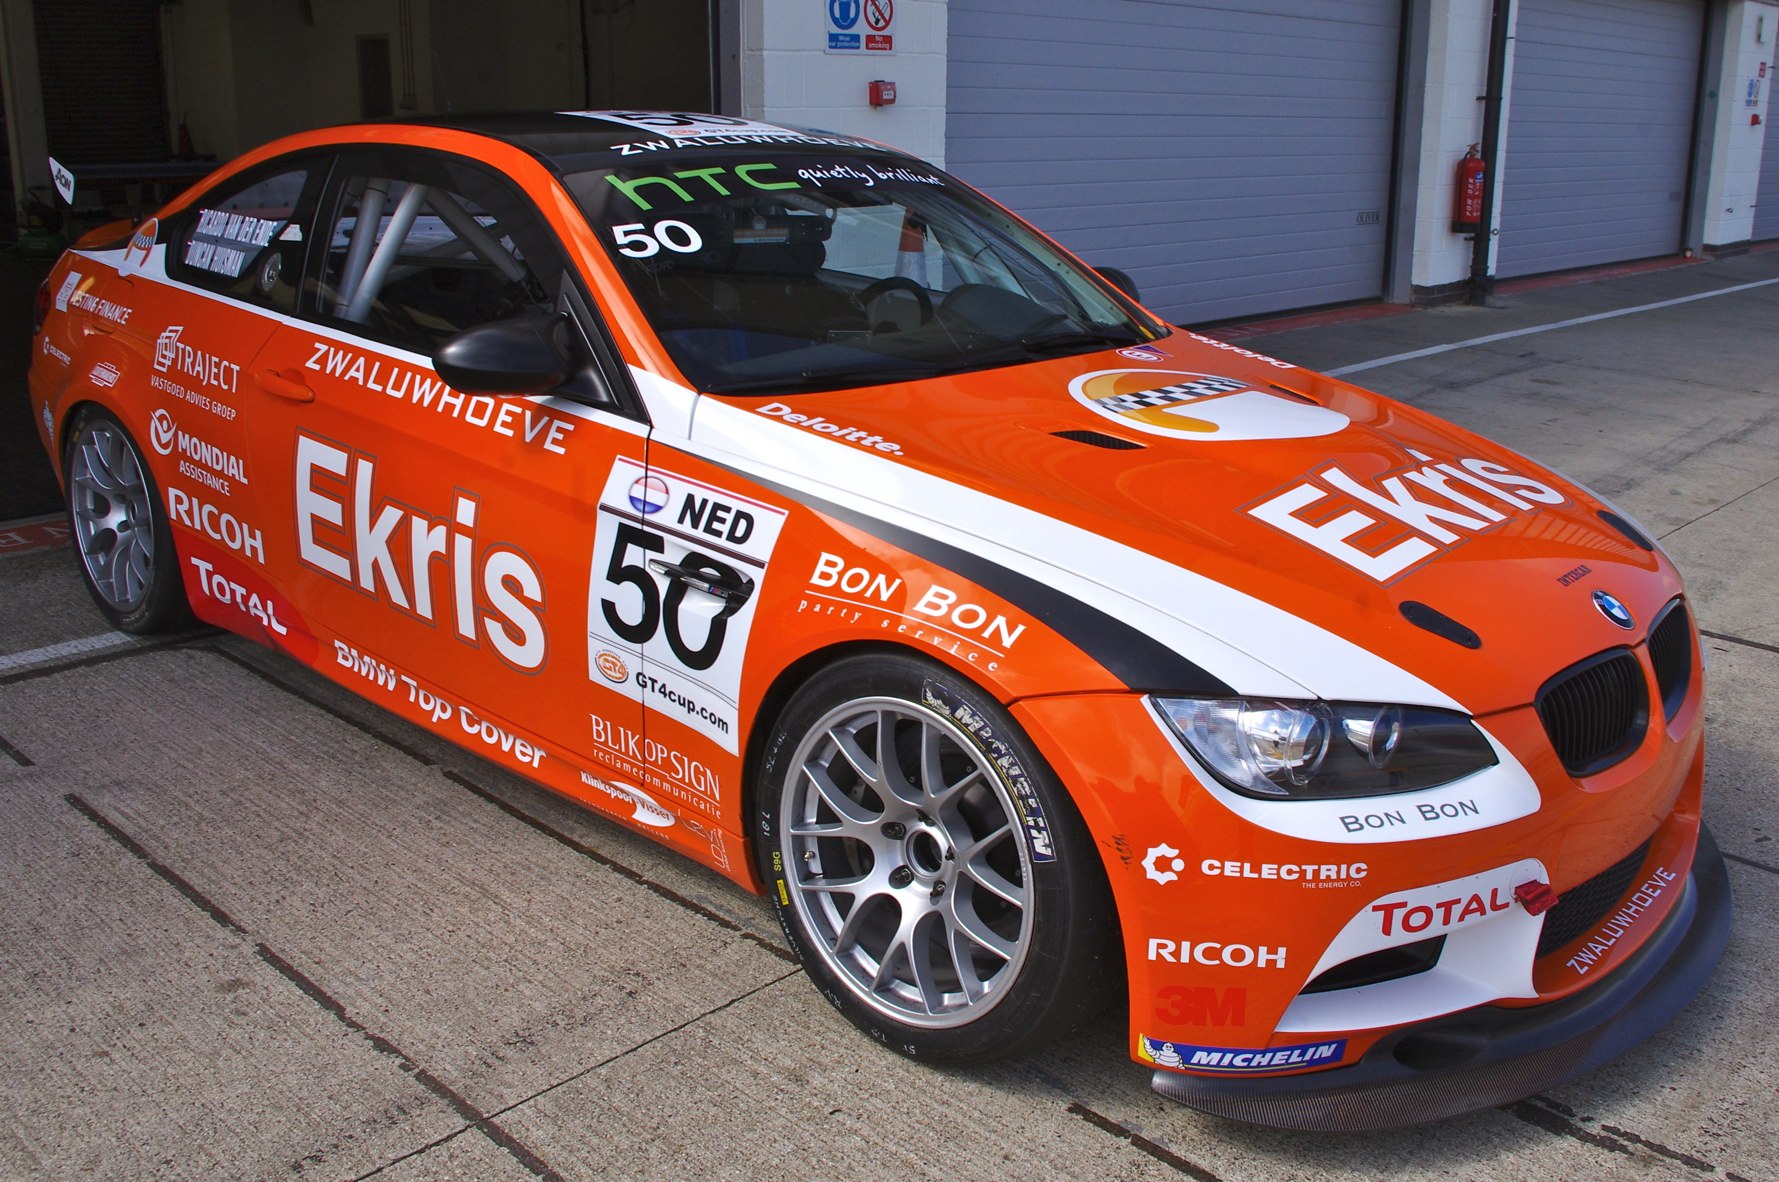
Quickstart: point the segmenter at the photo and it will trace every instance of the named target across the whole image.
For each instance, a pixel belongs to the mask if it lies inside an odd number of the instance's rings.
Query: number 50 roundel
[[[588,601],[589,675],[605,679],[635,701],[686,723],[733,754],[738,752],[737,702],[742,666],[758,594],[786,514],[782,509],[622,457],[615,462],[600,498]]]

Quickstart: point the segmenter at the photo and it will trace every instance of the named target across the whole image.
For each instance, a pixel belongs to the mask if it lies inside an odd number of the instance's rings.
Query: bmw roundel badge
[[[1592,595],[1594,604],[1607,619],[1621,628],[1628,630],[1635,628],[1635,620],[1628,608],[1614,596],[1602,590],[1595,590]]]

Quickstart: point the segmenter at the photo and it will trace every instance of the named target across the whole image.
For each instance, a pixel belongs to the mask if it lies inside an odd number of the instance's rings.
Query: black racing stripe
[[[758,486],[850,526],[975,582],[1036,618],[1095,660],[1132,690],[1209,697],[1234,697],[1236,691],[1205,669],[1122,620],[1064,592],[1003,565],[932,538],[715,461],[708,461]]]

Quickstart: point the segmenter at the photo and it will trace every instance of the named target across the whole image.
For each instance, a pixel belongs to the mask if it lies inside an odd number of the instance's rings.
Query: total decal
[[[1242,380],[1203,373],[1149,369],[1100,370],[1077,376],[1069,384],[1069,393],[1089,409],[1123,427],[1149,434],[1179,439],[1220,442],[1293,439],[1326,436],[1344,429],[1351,420],[1339,412],[1260,390]]]
[[[434,513],[378,496],[376,457],[301,433],[297,437],[294,504],[298,557],[306,565],[341,584],[366,592],[385,604],[430,624],[449,620],[456,639],[471,647],[489,646],[504,661],[525,673],[543,669],[547,658],[543,578],[528,557],[510,544],[482,540],[478,534],[479,498],[458,488],[448,512]]]
[[[163,407],[151,415],[149,436],[152,447],[161,456],[179,455],[178,470],[182,476],[225,496],[233,495],[233,484],[249,487],[243,461],[232,453],[190,432],[179,429],[173,415]]]
[[[279,637],[290,636],[289,612],[281,616],[275,598],[270,594],[254,590],[223,572],[206,559],[194,555],[187,558],[195,576],[199,589],[203,596],[250,618],[270,634]]]
[[[468,396],[451,388],[431,370],[401,363],[392,358],[373,355],[346,345],[318,340],[311,342],[312,351],[303,368],[509,438],[518,439],[556,455],[567,455],[565,444],[576,425],[575,421],[552,413],[529,399],[478,395]]]
[[[197,348],[182,340],[185,326],[170,326],[156,337],[150,384],[153,388],[228,420],[236,418],[237,408],[210,393],[234,395],[237,391],[239,365],[220,356]]]
[[[535,770],[548,753],[545,749],[518,737],[499,722],[480,716],[469,706],[452,702],[394,666],[341,640],[332,641],[337,666],[351,671],[370,686],[379,687],[410,707],[413,714],[437,727],[449,728],[444,724],[455,723],[455,729],[479,741],[491,751],[507,756],[520,765]]]
[[[1025,622],[1014,623],[1007,615],[964,598],[964,593],[912,573],[905,578],[823,550],[816,560],[796,609],[799,614],[834,617],[844,624],[874,627],[887,635],[936,648],[989,672],[995,672],[1026,630]]]
[[[1360,477],[1335,464],[1322,468],[1245,509],[1248,514],[1379,582],[1387,582],[1458,546],[1470,536],[1485,533],[1514,518],[1567,502],[1564,494],[1548,484],[1516,472],[1502,464],[1477,458],[1437,458],[1421,450],[1407,449],[1414,463],[1377,477]]]
[[[621,457],[613,463],[599,501],[588,597],[588,673],[661,717],[681,722],[735,755],[739,749],[738,697],[744,656],[759,596],[787,511],[713,485]]]
[[[1233,1075],[1278,1072],[1303,1067],[1328,1065],[1340,1061],[1346,1053],[1346,1040],[1342,1039],[1261,1049],[1202,1046],[1168,1041],[1138,1035],[1137,1058],[1161,1068],[1179,1071],[1210,1072]]]

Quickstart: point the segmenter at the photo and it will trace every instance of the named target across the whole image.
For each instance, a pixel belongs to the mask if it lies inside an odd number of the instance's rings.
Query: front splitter
[[[1591,1071],[1653,1036],[1701,991],[1726,947],[1733,905],[1723,858],[1708,828],[1701,827],[1696,856],[1680,899],[1651,938],[1611,976],[1577,995],[1548,1005],[1514,1009],[1486,1006],[1406,1028],[1378,1041],[1358,1063],[1337,1069],[1291,1076],[1235,1080],[1156,1071],[1152,1086],[1158,1094],[1208,1113],[1255,1124],[1310,1131],[1371,1131],[1403,1127],[1513,1102]]]

